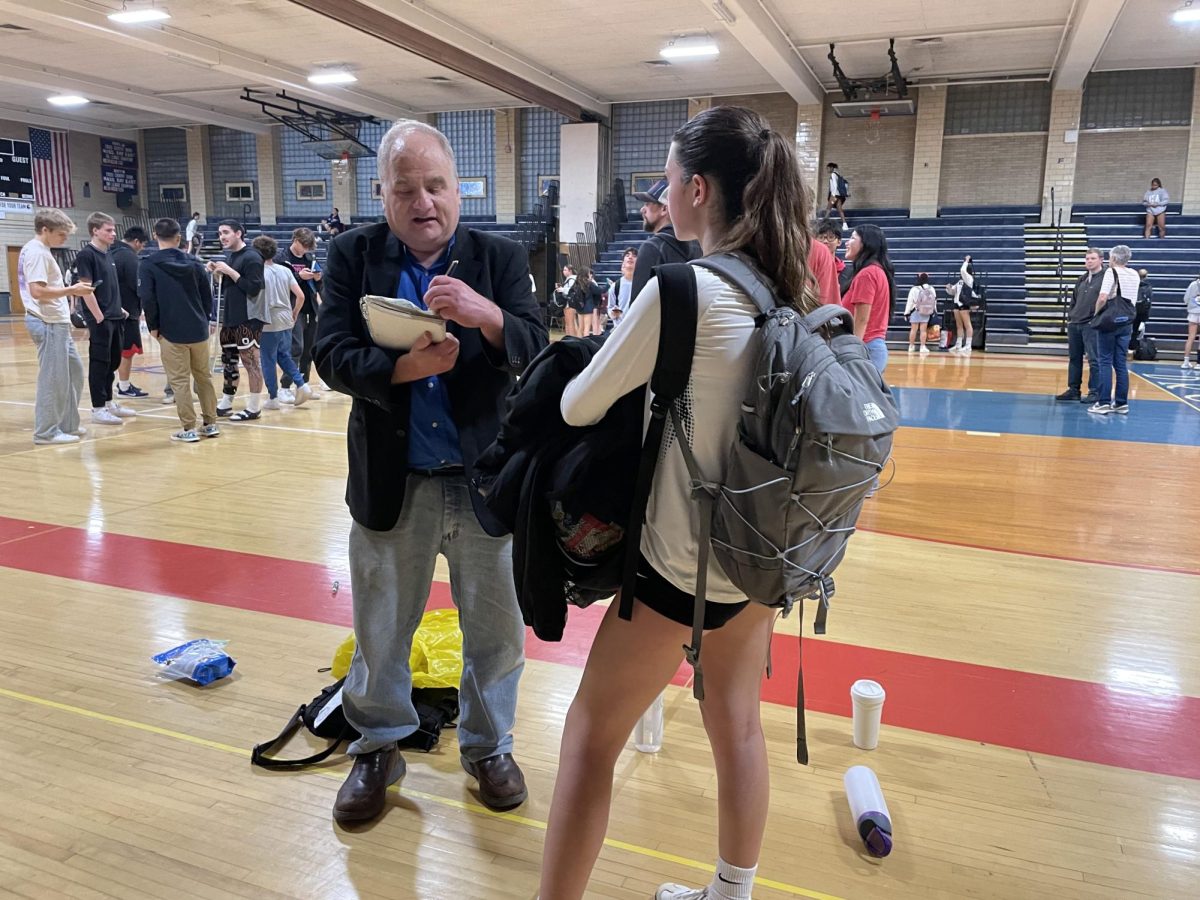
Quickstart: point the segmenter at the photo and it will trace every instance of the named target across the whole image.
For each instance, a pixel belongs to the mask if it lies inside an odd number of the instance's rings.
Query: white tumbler
[[[893,844],[891,818],[879,782],[873,770],[865,766],[853,766],[844,774],[844,784],[847,798],[856,829],[871,856],[884,857],[891,852]]]
[[[877,682],[865,679],[854,682],[851,688],[851,695],[853,711],[853,742],[856,747],[871,751],[877,747],[883,706],[886,694],[882,686]]]

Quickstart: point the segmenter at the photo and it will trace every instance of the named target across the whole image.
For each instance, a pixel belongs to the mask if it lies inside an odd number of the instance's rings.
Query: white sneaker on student
[[[263,404],[263,409],[274,410],[278,410],[282,408],[279,398],[268,398]]]
[[[960,351],[962,355],[969,356],[972,352],[972,346],[968,344],[963,346],[962,350]]]
[[[926,345],[922,345],[919,352],[922,355],[926,355],[930,353],[930,351]]]
[[[282,403],[293,404],[297,401],[293,389],[287,388],[283,388],[278,391],[277,399]]]
[[[672,883],[660,885],[655,896],[655,900],[707,900],[708,896],[707,887],[699,889],[689,888],[683,885]]]
[[[916,348],[914,344],[909,344],[907,349],[907,353],[912,354],[916,352]]]
[[[313,398],[313,389],[306,384],[295,390],[294,404],[298,407],[302,405]]]
[[[1183,369],[1195,369],[1196,365],[1190,361],[1186,359],[1182,361],[1180,368]]]
[[[121,418],[131,418],[137,415],[136,411],[128,407],[125,407],[115,402],[110,402],[107,406],[108,411]]]
[[[79,436],[63,432],[59,432],[52,437],[48,438],[34,438],[34,443],[40,445],[57,445],[77,443],[81,440]]]
[[[92,420],[93,424],[115,425],[123,425],[123,419],[105,407],[101,409],[93,409],[92,414]]]
[[[193,443],[201,441],[200,435],[194,430],[184,429],[172,434],[170,437],[171,441]]]

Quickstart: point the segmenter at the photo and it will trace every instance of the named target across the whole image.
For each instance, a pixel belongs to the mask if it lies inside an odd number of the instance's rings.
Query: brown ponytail
[[[780,300],[805,313],[820,306],[818,287],[808,264],[811,239],[809,224],[811,199],[801,177],[799,163],[792,144],[780,134],[770,129],[762,118],[751,110],[737,107],[714,107],[699,114],[674,134],[675,157],[683,172],[684,181],[699,173],[718,184],[723,211],[729,224],[727,234],[713,252],[740,250],[755,258],[766,274],[774,280]]]

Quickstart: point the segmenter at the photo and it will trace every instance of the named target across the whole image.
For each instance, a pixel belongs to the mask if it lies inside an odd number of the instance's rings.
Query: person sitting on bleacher
[[[1154,226],[1158,228],[1160,240],[1166,237],[1165,222],[1165,216],[1169,199],[1169,195],[1158,178],[1152,178],[1149,189],[1144,196],[1143,205],[1146,209],[1144,232],[1144,239],[1150,239]]]

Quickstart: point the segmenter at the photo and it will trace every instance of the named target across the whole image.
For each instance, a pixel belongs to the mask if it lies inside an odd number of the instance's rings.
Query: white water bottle
[[[661,750],[664,730],[664,694],[660,693],[641,717],[635,729],[634,736],[635,747],[638,751],[646,753],[656,753]]]
[[[893,844],[891,818],[879,782],[873,770],[865,766],[853,766],[844,774],[844,784],[847,798],[858,833],[871,856],[884,857],[891,852]]]

